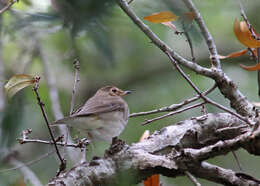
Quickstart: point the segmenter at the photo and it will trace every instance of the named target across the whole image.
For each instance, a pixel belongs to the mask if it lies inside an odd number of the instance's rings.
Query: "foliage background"
[[[4,71],[5,77],[0,81],[7,81],[13,74],[22,73],[41,76],[40,93],[45,105],[50,120],[54,120],[51,110],[51,105],[41,60],[37,55],[31,57],[36,42],[40,45],[50,64],[52,72],[55,76],[60,98],[63,114],[68,115],[70,106],[71,92],[74,80],[73,59],[77,56],[80,62],[80,87],[77,93],[76,107],[87,100],[99,87],[109,84],[115,85],[123,89],[134,90],[134,93],[126,98],[131,112],[146,111],[180,102],[185,99],[195,95],[195,93],[173,68],[165,55],[161,53],[114,3],[109,1],[102,2],[98,1],[95,6],[84,6],[77,13],[81,16],[75,15],[76,21],[80,26],[71,27],[71,20],[63,22],[64,16],[57,17],[55,11],[49,2],[36,1],[38,2],[20,2],[13,7],[13,13],[7,12],[2,15],[1,30],[1,57],[4,63]],[[33,132],[31,138],[50,139],[34,95],[30,88],[27,88],[8,101],[4,110],[0,114],[2,121],[1,127],[2,131],[0,138],[0,170],[12,167],[3,158],[6,150],[15,148],[19,150],[18,159],[24,162],[30,161],[51,150],[51,146],[32,144],[19,145],[16,140],[20,135],[21,131],[27,128],[32,128]],[[240,11],[236,1],[214,0],[194,0],[215,40],[220,54],[224,55],[243,48],[236,39],[233,32],[233,23],[235,18],[240,18]],[[250,101],[258,101],[257,90],[257,73],[244,71],[239,67],[238,63],[249,64],[255,64],[246,56],[235,59],[222,61],[223,69],[238,85],[243,94],[247,96]],[[201,114],[200,109],[196,109],[144,126],[140,125],[144,120],[153,116],[131,118],[125,130],[120,137],[129,144],[137,142],[146,128],[151,131],[158,130],[163,127],[191,117]],[[155,12],[170,10],[178,15],[185,11],[184,5],[179,0],[163,0],[159,1],[135,0],[132,4],[138,15],[142,18]],[[182,55],[190,59],[190,50],[184,36],[176,36],[171,30],[160,24],[153,24],[146,22],[159,37]],[[58,160],[54,154],[31,166],[32,170],[38,175],[41,181],[45,184],[54,176],[58,166]],[[206,46],[195,26],[191,32],[193,44],[195,45],[195,55],[197,62],[206,66],[210,65]],[[238,156],[244,171],[255,177],[259,177],[258,159],[250,155],[245,150],[239,150]],[[248,18],[256,30],[260,32],[258,11],[260,5],[257,0],[245,0],[243,2]],[[0,172],[0,185],[21,185],[22,174],[17,170],[5,172]],[[210,160],[212,163],[238,171],[238,168],[231,153]],[[204,90],[210,87],[213,82],[192,72],[186,71],[197,86]],[[169,179],[162,176],[161,180],[164,185],[193,185],[186,177],[179,177],[175,179]],[[217,89],[209,97],[228,107],[228,102],[221,95]],[[100,157],[109,144],[101,142],[95,142],[95,151]],[[207,106],[208,112],[222,112],[211,106]],[[198,180],[204,185],[217,185],[202,180]],[[88,158],[93,153],[91,148],[87,154]],[[66,11],[63,15],[71,15]],[[82,10],[85,14],[80,14]],[[62,15],[60,11],[57,15]],[[177,27],[181,25],[177,22]]]

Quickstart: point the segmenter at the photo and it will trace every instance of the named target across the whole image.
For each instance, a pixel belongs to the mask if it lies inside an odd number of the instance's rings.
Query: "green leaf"
[[[26,87],[34,84],[35,82],[35,78],[29,75],[23,74],[17,74],[13,76],[12,76],[4,87],[5,93],[8,98],[10,98],[15,95],[15,94],[21,90]]]

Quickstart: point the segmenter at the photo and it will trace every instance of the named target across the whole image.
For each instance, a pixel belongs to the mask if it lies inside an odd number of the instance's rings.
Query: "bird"
[[[119,136],[126,126],[128,122],[129,114],[129,108],[127,103],[122,97],[131,93],[131,91],[124,91],[114,86],[106,86],[101,88],[96,92],[94,96],[88,99],[85,104],[74,112],[69,116],[63,118],[51,123],[51,126],[55,126],[63,124],[67,125],[78,130],[81,136],[86,138],[92,141],[106,141],[111,143],[113,137]]]

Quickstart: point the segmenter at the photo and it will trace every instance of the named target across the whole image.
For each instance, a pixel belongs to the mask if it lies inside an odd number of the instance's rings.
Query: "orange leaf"
[[[225,56],[219,55],[219,59],[223,59],[232,58],[239,57],[247,53],[248,51],[248,49],[243,49],[245,50],[242,50],[235,52],[228,54],[230,55]]]
[[[241,21],[240,23],[237,19],[235,19],[234,24],[234,32],[236,36],[240,43],[241,43],[247,47],[252,48],[256,48],[260,47],[260,41],[256,40],[252,37],[252,35],[245,21]],[[254,35],[258,35],[254,30],[253,28],[253,32],[256,34]]]
[[[256,63],[258,64],[251,66],[247,66],[240,64],[240,67],[244,69],[249,71],[253,71],[260,70],[260,63]]]
[[[149,16],[144,17],[144,19],[150,22],[155,23],[162,23],[172,21],[176,21],[178,18],[178,16],[177,16],[171,12],[167,11],[165,11],[163,12],[155,13]]]
[[[147,178],[144,182],[144,186],[159,186],[160,185],[159,176],[160,175],[156,174],[154,175],[153,175]]]

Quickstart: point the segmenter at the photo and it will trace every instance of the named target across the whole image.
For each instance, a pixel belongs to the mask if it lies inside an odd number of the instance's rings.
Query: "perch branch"
[[[166,112],[175,111],[180,108],[184,106],[200,99],[200,97],[198,94],[197,96],[187,99],[178,104],[173,104],[169,106],[160,108],[159,109],[155,109],[150,111],[143,112],[133,113],[130,114],[130,117],[134,117],[148,115],[162,112]],[[215,83],[212,87],[204,92],[202,92],[202,94],[207,95],[210,93],[217,87]]]

